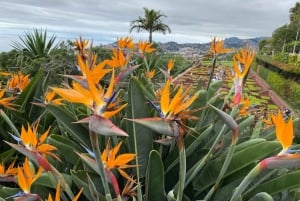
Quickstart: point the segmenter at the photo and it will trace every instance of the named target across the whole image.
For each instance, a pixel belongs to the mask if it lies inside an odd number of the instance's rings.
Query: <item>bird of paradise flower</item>
[[[45,156],[47,155],[52,157],[60,161],[60,159],[53,153],[52,152],[56,150],[57,150],[55,146],[45,143],[44,143],[48,136],[50,129],[50,128],[46,131],[39,137],[38,132],[38,123],[32,128],[28,123],[28,126],[27,131],[24,126],[22,126],[21,131],[20,138],[16,136],[12,135],[12,136],[18,143],[19,144],[15,144],[5,141],[5,142],[13,148],[17,150],[32,160],[38,165],[42,167],[47,171],[51,171],[51,167],[48,161]]]

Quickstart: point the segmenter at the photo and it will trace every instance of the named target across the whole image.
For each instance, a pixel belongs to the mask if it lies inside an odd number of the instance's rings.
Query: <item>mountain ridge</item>
[[[197,49],[201,52],[207,52],[210,48],[210,42],[206,43],[179,43],[172,41],[171,41],[163,43],[159,42],[158,44],[160,48],[161,48],[166,52],[176,52],[180,51],[180,49],[184,48],[188,48]],[[248,45],[253,49],[256,51],[258,50],[258,46],[260,41],[269,37],[257,37],[245,39],[241,39],[237,37],[230,37],[224,39],[224,47],[227,48],[240,48],[244,47]]]

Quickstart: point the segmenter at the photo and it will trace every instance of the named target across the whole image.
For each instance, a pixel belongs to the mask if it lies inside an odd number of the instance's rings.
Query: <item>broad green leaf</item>
[[[4,186],[0,186],[0,197],[5,199],[6,200],[14,200],[12,199],[6,199],[6,198],[14,195],[18,193],[19,191],[20,193],[20,189],[18,188],[13,188]]]
[[[71,171],[71,176],[73,181],[79,189],[82,188],[83,188],[83,193],[85,197],[89,200],[93,200],[94,195],[93,197],[91,194],[91,190],[90,192],[88,181],[87,174],[89,174],[90,179],[91,178],[97,189],[99,200],[106,200],[105,196],[104,195],[104,190],[102,185],[101,178],[97,175],[92,173],[86,173],[88,172],[81,170],[83,171]]]
[[[55,177],[51,174],[44,172],[43,172],[39,178],[34,182],[33,186],[38,186],[36,187],[42,186],[50,188],[55,189],[57,184],[52,182],[55,181]],[[62,175],[68,185],[71,186],[72,182],[71,176],[67,174],[63,174],[62,172],[61,176]]]
[[[225,178],[241,170],[249,165],[254,164],[259,160],[276,153],[276,151],[280,148],[280,144],[275,141],[265,141],[258,143],[249,145],[243,149],[239,149],[239,145],[237,147],[230,164],[225,175]],[[203,170],[201,174],[197,175],[193,182],[196,188],[201,191],[208,187],[214,183],[221,167],[224,161],[226,152],[217,158],[209,162]]]
[[[0,163],[7,163],[7,161],[9,161],[13,160],[12,158],[16,151],[16,150],[12,148],[0,154]]]
[[[91,157],[86,154],[78,154],[78,155],[88,166],[89,167],[95,172],[99,175],[101,175],[101,174],[97,165],[96,160],[92,159]]]
[[[92,197],[93,195],[93,200],[99,200],[98,192],[97,191],[96,187],[89,175],[87,173],[87,177],[89,186],[90,193]]]
[[[249,147],[257,145],[255,144],[259,144],[265,142],[266,142],[266,140],[262,138],[258,138],[254,139],[248,140],[237,145],[236,149],[236,153],[243,150],[248,148]]]
[[[193,141],[190,145],[186,147],[186,155],[187,157],[191,156],[194,152],[199,146],[199,145],[203,143],[204,139],[208,136],[211,131],[212,131],[213,127],[211,124],[208,128],[207,128],[197,136],[197,138],[194,137],[196,136],[192,136],[193,140]],[[171,157],[167,157],[164,161],[164,164],[166,168],[166,173],[167,173],[178,164],[179,160],[177,156],[176,159],[172,161],[173,157],[170,156],[172,155],[167,155]],[[176,152],[177,154],[177,151]],[[173,162],[170,162],[171,161]]]
[[[278,176],[275,178],[267,181],[259,185],[243,196],[244,197],[248,199],[252,197],[256,194],[260,192],[266,192],[271,195],[288,190],[293,190],[291,189],[299,188],[300,186],[299,179],[300,181],[300,170],[296,170],[298,171],[292,171],[280,176]]]
[[[222,85],[223,82],[220,80],[221,81],[212,82],[207,91],[207,100],[208,102],[212,102],[212,100],[216,98],[216,94],[218,90],[219,90]]]
[[[265,192],[262,192],[257,194],[248,201],[274,201],[274,199],[269,194]]]
[[[31,103],[29,102],[34,102],[34,99],[35,95],[41,94],[42,89],[41,88],[43,79],[42,77],[44,72],[42,71],[44,70],[39,70],[35,75],[30,81],[30,82],[18,97],[14,103],[21,106],[20,107],[19,110],[24,112],[26,111],[30,111]],[[30,114],[25,114],[28,115]]]
[[[152,149],[152,132],[147,128],[131,121],[126,121],[126,130],[129,136],[128,138],[129,142],[129,151],[137,154],[136,163],[138,164],[137,168],[137,177],[141,178],[145,177],[146,170],[148,162],[148,158],[149,154]],[[147,106],[147,101],[141,88],[141,83],[134,77],[130,79],[128,93],[128,105],[126,109],[128,119],[136,119],[145,117],[149,117],[149,110]]]
[[[14,120],[16,120],[21,124],[25,124],[28,122],[35,121],[39,114],[42,109],[32,104],[35,100],[36,96],[40,96],[39,94],[43,93],[42,92],[42,88],[41,90],[43,71],[39,70],[31,80],[30,82],[13,103],[17,105],[18,105],[17,110],[11,110],[11,114],[13,114],[14,118]]]
[[[56,106],[51,104],[47,104],[49,105],[46,105],[46,109],[53,115],[60,124],[64,126],[64,127],[70,135],[72,135],[76,140],[82,144],[87,147],[91,147],[91,145],[89,139],[89,132],[86,126],[82,125],[83,124],[73,123],[77,121],[73,116],[61,107]]]
[[[250,116],[246,118],[242,120],[244,121],[239,122],[238,125],[239,135],[243,135],[244,130],[245,130],[250,127],[254,120],[255,116],[253,115]]]
[[[248,168],[245,168],[240,171],[238,175],[231,176],[233,180],[234,181],[228,182],[218,189],[215,194],[213,198],[213,200],[230,200],[231,197],[235,188],[240,184],[241,180],[240,178],[246,177],[244,176],[247,175],[250,170],[251,172],[252,167]],[[202,197],[198,195],[199,199],[204,198],[204,196],[207,194],[204,192],[200,195],[202,195]],[[238,179],[235,178],[238,177]]]
[[[259,134],[260,136],[260,132],[262,128],[262,123],[264,118],[262,115],[257,121],[253,130],[252,137],[251,135],[251,139],[254,139],[260,137]]]
[[[164,169],[163,165],[162,160],[159,153],[155,150],[154,150],[150,152],[149,161],[147,169],[146,176],[145,187],[146,201],[161,201],[165,200],[165,196],[164,177]]]
[[[62,157],[68,162],[74,165],[75,164],[77,163],[79,158],[75,151],[77,152],[81,152],[83,151],[82,147],[79,147],[79,145],[70,139],[64,136],[60,135],[55,135],[53,134],[48,137],[48,139],[49,143],[57,148],[57,150]]]
[[[153,91],[153,87],[143,75],[140,79],[139,77],[140,84],[141,85],[139,85],[145,96],[146,97],[151,100],[154,100],[155,98],[155,92]]]

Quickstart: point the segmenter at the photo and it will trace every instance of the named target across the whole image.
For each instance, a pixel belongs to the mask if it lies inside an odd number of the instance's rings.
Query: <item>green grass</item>
[[[220,63],[222,65],[220,66],[232,67],[233,65],[233,61],[217,61],[217,64],[215,65],[219,66]],[[201,61],[202,63],[202,65],[207,66],[212,65],[212,62],[210,61]]]

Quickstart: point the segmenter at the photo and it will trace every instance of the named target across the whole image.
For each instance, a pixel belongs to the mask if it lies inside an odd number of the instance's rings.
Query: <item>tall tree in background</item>
[[[48,40],[47,35],[47,31],[45,30],[41,30],[35,29],[31,32],[25,32],[25,34],[23,37],[19,36],[20,41],[18,42],[13,42],[12,45],[13,48],[23,53],[27,56],[31,58],[38,58],[47,57],[51,52],[53,50],[57,48],[59,44],[55,44],[56,36],[52,35]]]
[[[299,23],[300,17],[300,2],[297,2],[295,6],[296,7],[294,7],[289,10],[290,14],[290,20],[292,24],[294,22]]]
[[[272,35],[272,47],[275,52],[291,52],[295,53],[297,49],[296,45],[299,38],[300,22],[300,3],[298,2],[297,2],[294,7],[289,10],[290,18],[290,22],[280,27],[275,30],[274,31]]]
[[[295,54],[296,49],[296,45],[299,37],[300,21],[300,4],[298,1],[295,6],[296,7],[291,8],[289,12],[290,12],[290,23],[291,25],[296,27],[297,32],[296,33],[296,37],[294,41],[293,50],[293,54]]]
[[[159,11],[156,11],[152,9],[144,8],[144,17],[138,16],[140,17],[136,20],[134,20],[132,21],[130,27],[131,25],[130,32],[131,32],[136,29],[138,33],[139,32],[142,30],[149,32],[149,42],[152,43],[152,36],[153,32],[157,32],[165,34],[168,32],[171,33],[171,30],[168,25],[164,24],[161,19],[163,17],[168,17]]]
[[[288,24],[287,24],[280,27],[273,31],[272,38],[272,49],[277,53],[282,52],[286,52],[287,50],[287,44],[289,44],[294,41],[296,35],[296,31],[293,26],[291,26]],[[289,49],[288,51],[290,51]]]

